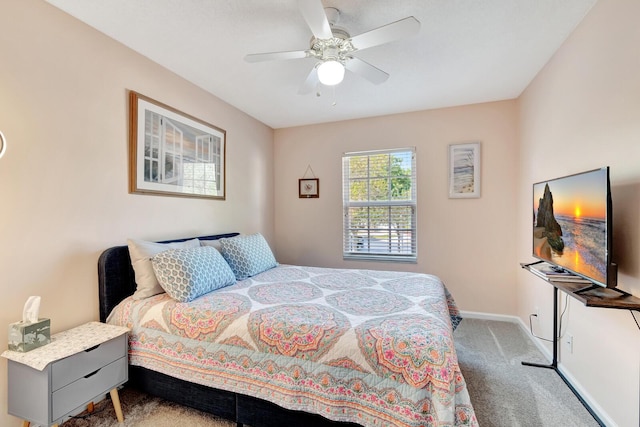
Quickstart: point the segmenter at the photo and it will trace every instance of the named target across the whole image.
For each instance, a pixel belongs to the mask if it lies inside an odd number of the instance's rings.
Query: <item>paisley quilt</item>
[[[454,300],[438,277],[425,274],[366,270],[343,270],[298,266],[280,265],[258,275],[205,295],[188,303],[180,303],[163,294],[136,301],[129,297],[120,303],[109,316],[108,323],[130,327],[130,363],[186,380],[267,400],[286,408],[320,414],[332,420],[353,422],[366,427],[405,427],[478,425],[458,363],[452,334],[460,319]]]

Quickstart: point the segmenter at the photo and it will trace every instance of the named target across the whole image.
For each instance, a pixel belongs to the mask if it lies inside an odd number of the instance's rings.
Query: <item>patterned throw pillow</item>
[[[174,300],[181,302],[188,302],[212,291],[235,283],[235,276],[227,263],[218,251],[212,247],[199,247],[187,249],[170,249],[155,255],[152,259],[153,268],[161,286]]]
[[[222,254],[233,271],[237,280],[242,280],[277,266],[275,258],[265,238],[259,233],[251,235],[243,235],[230,238],[226,238],[220,239],[221,249]]]
[[[161,287],[153,270],[151,259],[154,255],[169,249],[177,248],[181,249],[199,247],[201,242],[197,238],[182,242],[160,243],[131,239],[127,240],[132,266],[134,270],[136,285],[136,290],[133,296],[133,300],[141,300],[164,292],[163,288]]]

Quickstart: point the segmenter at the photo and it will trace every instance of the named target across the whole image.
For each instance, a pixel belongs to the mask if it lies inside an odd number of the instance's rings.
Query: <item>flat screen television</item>
[[[602,168],[533,184],[533,257],[587,279],[597,286],[616,288],[617,277],[615,264],[611,262],[612,246],[612,206],[609,175],[609,167]]]

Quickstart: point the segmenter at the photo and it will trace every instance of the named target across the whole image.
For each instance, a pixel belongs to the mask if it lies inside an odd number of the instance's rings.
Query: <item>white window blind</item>
[[[416,209],[417,201],[415,148],[345,153],[343,157],[343,212],[344,216],[343,237],[343,258],[406,261],[415,261],[417,249]]]

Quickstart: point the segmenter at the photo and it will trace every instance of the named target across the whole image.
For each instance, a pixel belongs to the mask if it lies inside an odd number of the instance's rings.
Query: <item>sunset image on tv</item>
[[[534,202],[533,251],[535,256],[602,283],[606,285],[607,253],[607,214],[608,192],[608,172],[606,168],[590,172],[535,184],[533,198]]]

